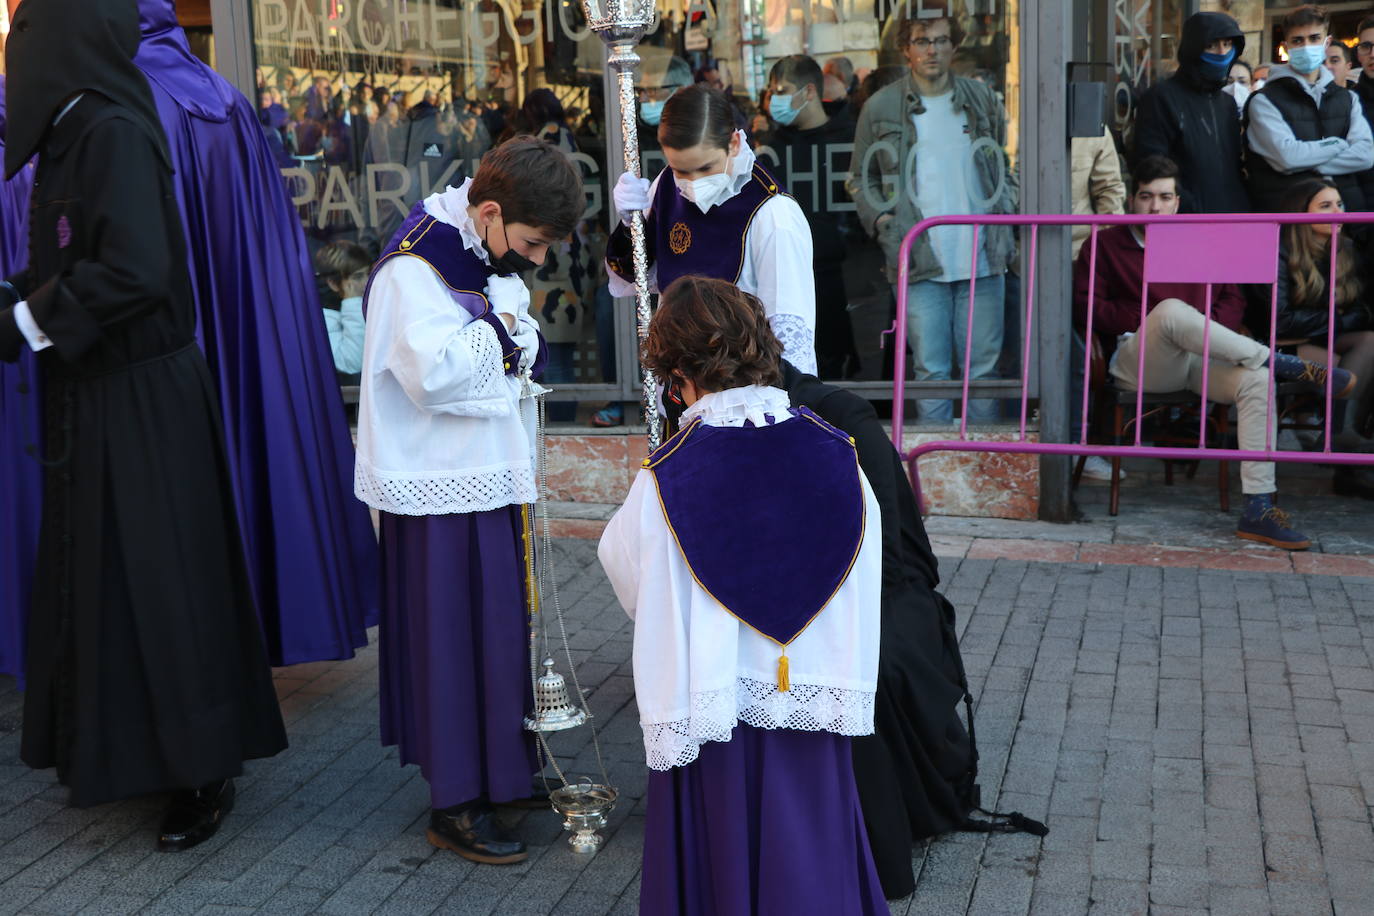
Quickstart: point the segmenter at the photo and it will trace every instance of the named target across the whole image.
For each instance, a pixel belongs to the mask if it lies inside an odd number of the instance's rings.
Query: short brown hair
[[[916,12],[911,9],[912,0],[905,0],[906,5],[904,18],[899,21],[897,33],[897,46],[900,51],[912,38],[914,29],[925,27],[941,20],[948,22],[951,40],[954,46],[960,46],[967,35],[953,11],[952,3],[947,0],[924,0]]]
[[[1314,25],[1319,25],[1329,31],[1330,25],[1330,18],[1326,9],[1320,6],[1309,4],[1297,8],[1283,17],[1280,22],[1280,29],[1286,40],[1288,33],[1293,29]]]
[[[1170,158],[1161,154],[1155,154],[1146,157],[1136,164],[1132,178],[1132,195],[1138,192],[1141,186],[1163,179],[1174,179],[1176,192],[1180,190],[1180,170],[1178,165]]]
[[[718,391],[747,385],[780,385],[782,346],[769,324],[761,302],[727,281],[699,276],[684,276],[674,281],[662,294],[643,347],[642,360],[666,386],[678,373],[704,391]]]
[[[510,139],[484,155],[467,195],[473,205],[492,200],[501,206],[503,219],[539,229],[552,238],[564,238],[572,233],[586,207],[581,177],[569,157],[549,142],[527,136]]]
[[[1374,29],[1374,16],[1366,16],[1358,25],[1356,32],[1357,36],[1367,30]]]

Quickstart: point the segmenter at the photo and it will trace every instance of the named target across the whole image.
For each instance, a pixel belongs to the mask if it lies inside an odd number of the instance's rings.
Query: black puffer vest
[[[1321,97],[1319,109],[1303,86],[1296,79],[1282,78],[1266,84],[1259,92],[1272,103],[1300,141],[1314,141],[1332,137],[1345,138],[1349,132],[1353,94],[1334,82],[1328,84]],[[1246,165],[1251,200],[1258,212],[1278,212],[1284,209],[1284,197],[1286,190],[1299,180],[1319,176],[1315,170],[1286,174],[1279,172],[1247,145]],[[1348,211],[1361,211],[1368,209],[1358,175],[1332,176]],[[1245,123],[1249,129],[1249,108],[1247,104]]]

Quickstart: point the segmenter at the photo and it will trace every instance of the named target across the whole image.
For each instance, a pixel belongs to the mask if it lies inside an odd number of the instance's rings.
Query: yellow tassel
[[[785,654],[780,657],[778,665],[778,689],[781,693],[790,691],[789,669],[788,657]]]

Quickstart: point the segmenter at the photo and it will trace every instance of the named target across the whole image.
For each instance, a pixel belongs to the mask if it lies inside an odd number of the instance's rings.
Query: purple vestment
[[[788,645],[820,614],[845,581],[859,553],[865,530],[864,494],[854,446],[848,436],[823,421],[805,407],[790,410],[798,421],[764,426],[709,426],[697,419],[662,446],[648,460],[664,515],[694,579],[728,612],[780,646]],[[759,551],[760,543],[779,549]],[[721,520],[740,520],[740,524],[722,524]],[[749,564],[741,564],[740,556],[750,556]]]
[[[175,164],[177,193],[187,231],[191,273],[199,314],[199,338],[218,384],[228,454],[251,579],[272,662],[278,665],[348,657],[367,641],[366,627],[375,624],[379,599],[379,559],[368,511],[352,495],[353,450],[304,236],[252,104],[191,54],[171,0],[139,0],[143,41],[134,61],[149,79]]]
[[[884,916],[889,913],[866,834],[851,763],[851,739],[831,733],[759,728],[737,723],[730,740],[704,743],[698,759],[687,765],[649,773],[639,913],[657,916],[753,916],[757,914],[825,914],[829,916]]]
[[[657,266],[657,285],[663,291],[680,276],[699,275],[737,282],[742,271],[746,255],[745,239],[754,216],[770,198],[786,192],[761,164],[754,163],[750,181],[734,196],[705,213],[695,204],[685,198],[672,180],[663,179],[659,181],[645,229],[650,261]],[[635,282],[628,229],[622,223],[612,232],[606,255],[608,266],[627,281]]]
[[[382,265],[393,257],[416,256],[430,266],[449,289],[454,302],[476,319],[486,322],[493,330],[501,347],[506,375],[515,375],[519,370],[519,356],[522,349],[515,344],[502,320],[493,313],[485,293],[487,277],[491,272],[484,261],[465,247],[460,230],[428,215],[422,201],[415,204],[374,265],[364,296],[363,308],[365,315],[371,285]],[[547,347],[540,333],[538,350],[531,365],[531,373],[537,376],[547,361]]]
[[[0,674],[11,674],[23,681],[24,636],[37,547],[42,485],[41,465],[24,451],[24,446],[39,442],[38,427],[41,405],[36,390],[26,395],[19,392],[23,378],[36,389],[37,372],[32,353],[25,352],[19,364],[0,363]],[[27,261],[29,199],[34,175],[30,164],[8,181],[0,182],[0,278],[7,278],[22,270]],[[0,138],[4,132],[4,77],[0,74]],[[0,141],[0,157],[4,147]]]
[[[536,765],[532,734],[523,728],[523,717],[532,709],[522,512],[518,505],[484,512],[428,516],[381,515],[381,541],[385,575],[384,604],[379,632],[381,731],[382,745],[398,745],[401,764],[418,764],[431,789],[431,807],[442,808],[482,798],[497,803],[529,797]]]

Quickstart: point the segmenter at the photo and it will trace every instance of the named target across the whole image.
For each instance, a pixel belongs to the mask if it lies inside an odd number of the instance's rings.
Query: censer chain
[[[600,745],[598,732],[590,706],[582,689],[572,655],[556,577],[553,569],[551,529],[548,506],[550,493],[547,484],[547,438],[546,393],[536,396],[536,491],[541,532],[538,556],[538,589],[542,599],[547,582],[572,683],[578,705],[586,715],[588,725],[591,729],[593,747],[603,785],[609,786],[610,780]],[[569,784],[548,746],[546,734],[539,733],[539,741],[564,786]],[[540,628],[546,658],[549,639],[547,628],[542,625],[546,602],[541,600],[539,606]],[[533,638],[531,672],[534,678]]]

